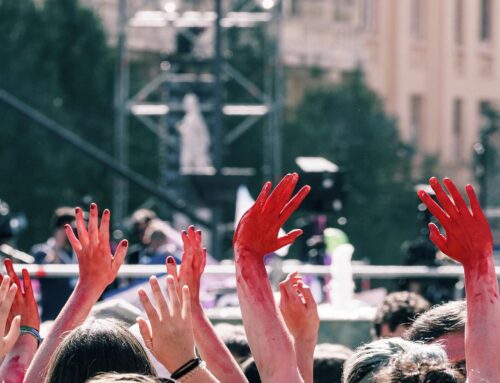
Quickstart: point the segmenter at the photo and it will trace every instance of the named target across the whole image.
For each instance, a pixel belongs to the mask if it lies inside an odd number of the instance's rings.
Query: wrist
[[[83,281],[79,278],[75,287],[74,292],[83,297],[81,298],[97,301],[100,297],[104,291],[106,287],[101,287],[97,284],[94,284],[88,281]]]
[[[30,338],[34,340],[37,344],[38,347],[41,343],[42,343],[43,339],[40,334],[38,329],[35,328],[30,326],[21,325],[20,328],[20,339],[23,338]]]
[[[168,371],[173,372],[178,370],[187,363],[191,361],[197,357],[193,348],[193,352],[188,352],[184,354],[178,353],[178,351],[174,358],[172,354],[170,357],[162,360],[158,359]]]

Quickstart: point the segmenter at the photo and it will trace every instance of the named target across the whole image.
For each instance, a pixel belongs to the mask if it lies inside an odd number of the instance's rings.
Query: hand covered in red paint
[[[287,277],[279,286],[281,295],[280,304],[280,309],[288,329],[295,341],[310,342],[316,344],[320,322],[316,303],[309,287],[302,280],[297,272],[292,272]]]
[[[78,206],[75,210],[78,240],[69,224],[65,226],[66,234],[70,243],[78,258],[79,270],[79,283],[83,284],[97,291],[102,291],[115,280],[117,273],[125,258],[128,246],[128,240],[122,240],[119,244],[115,252],[114,257],[111,253],[109,228],[110,222],[110,211],[107,209],[103,211],[100,228],[98,225],[98,206],[93,202],[90,206],[90,216],[87,230],[83,216],[82,211]]]
[[[266,183],[255,203],[245,214],[241,219],[237,227],[233,240],[233,245],[236,252],[249,252],[258,257],[262,257],[294,242],[296,238],[302,234],[302,230],[294,230],[282,237],[278,238],[278,234],[280,229],[291,215],[299,206],[310,191],[310,186],[303,186],[298,193],[292,198],[291,198],[298,181],[298,175],[295,173],[286,175],[270,195],[269,194],[272,186],[270,182]]]
[[[168,257],[166,264],[168,274],[173,276],[176,285],[176,289],[179,290],[179,286],[188,286],[190,294],[192,307],[199,304],[200,280],[204,270],[206,262],[206,248],[203,247],[201,231],[197,230],[192,226],[190,226],[187,231],[182,231],[183,250],[184,249],[181,266],[177,277],[177,266],[173,257]]]
[[[430,238],[440,251],[466,266],[478,263],[492,256],[493,242],[489,224],[480,206],[472,185],[466,185],[466,191],[470,204],[469,209],[459,190],[450,179],[446,178],[442,181],[450,194],[446,193],[437,179],[434,177],[430,179],[430,184],[436,194],[439,205],[426,193],[421,190],[418,194],[421,200],[438,220],[446,232],[446,236],[442,235],[435,224],[429,223]]]
[[[191,314],[190,295],[189,289],[186,285],[182,287],[182,300],[176,288],[173,276],[169,275],[167,278],[167,290],[169,298],[168,304],[160,288],[158,281],[155,276],[150,278],[150,283],[154,298],[156,302],[156,308],[151,302],[144,289],[139,289],[139,296],[148,318],[149,322],[142,318],[137,319],[140,331],[146,345],[153,354],[169,371],[173,372],[186,363],[195,357],[194,338]]]
[[[15,317],[20,316],[21,318],[20,326],[28,326],[34,328],[39,331],[40,329],[40,318],[38,310],[38,306],[33,291],[30,276],[26,269],[22,269],[23,287],[14,270],[12,262],[9,258],[4,261],[5,268],[10,278],[11,284],[15,284],[17,287],[17,291],[8,317],[7,322],[7,328],[10,328],[10,325]],[[0,280],[3,278],[1,275]]]
[[[11,279],[7,276],[3,278],[3,279],[0,285],[0,360],[2,360],[12,348],[16,342],[20,334],[20,327],[21,317],[18,315],[14,317],[7,334],[5,334],[8,316],[10,312],[17,290],[17,284],[11,284]]]

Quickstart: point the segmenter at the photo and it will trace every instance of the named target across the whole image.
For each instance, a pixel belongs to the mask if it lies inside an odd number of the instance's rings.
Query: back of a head
[[[96,376],[87,380],[86,383],[160,383],[160,380],[155,377],[137,374],[132,374],[110,373],[104,373]]]
[[[442,348],[436,345],[429,345],[414,343],[412,350],[394,356],[388,365],[381,370],[374,378],[374,383],[465,383],[465,378],[460,372],[449,365],[446,354]]]
[[[454,301],[434,307],[417,318],[405,334],[405,338],[414,341],[418,341],[426,343],[430,343],[446,334],[464,332],[466,320],[467,310],[465,301]]]
[[[226,323],[220,323],[215,326],[215,330],[217,334],[227,347],[235,359],[240,365],[251,356],[251,353],[244,329],[242,325],[234,325]]]
[[[246,378],[248,382],[249,383],[261,383],[261,380],[259,372],[257,366],[253,357],[250,357],[240,365]]]
[[[68,334],[61,343],[50,361],[48,374],[45,383],[83,383],[88,379],[100,373],[112,372],[123,373],[133,373],[156,376],[155,372],[144,349],[135,337],[119,321],[100,319],[80,326]]]
[[[342,381],[343,369],[345,361],[352,355],[353,351],[343,345],[337,344],[331,344],[326,343],[322,344],[318,344],[315,349],[314,354],[314,383],[341,383]]]
[[[418,294],[406,291],[401,291],[388,294],[377,310],[373,324],[373,328],[376,338],[383,337],[400,336],[405,329],[408,328],[415,319],[430,308],[429,302],[424,298]]]

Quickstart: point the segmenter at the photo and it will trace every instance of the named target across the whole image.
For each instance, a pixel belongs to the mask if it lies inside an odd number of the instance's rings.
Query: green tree
[[[416,199],[412,190],[410,150],[400,140],[395,120],[384,112],[381,100],[365,83],[362,70],[358,69],[346,77],[340,84],[326,86],[308,92],[289,119],[284,130],[285,160],[289,168],[293,166],[294,159],[298,156],[322,156],[334,162],[347,172],[346,181],[347,196],[344,213],[349,220],[344,228],[357,250],[354,256],[369,259],[374,263],[401,262],[400,247],[405,239],[412,238],[415,234],[414,220]]]

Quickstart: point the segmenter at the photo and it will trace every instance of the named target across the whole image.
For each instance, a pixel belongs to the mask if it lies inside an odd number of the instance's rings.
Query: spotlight
[[[273,0],[262,0],[261,4],[262,8],[268,10],[272,9],[275,5],[275,1]]]
[[[176,12],[177,8],[177,6],[176,2],[171,0],[166,0],[168,1],[165,1],[164,5],[163,9],[164,7],[165,12],[169,13],[173,13]]]

